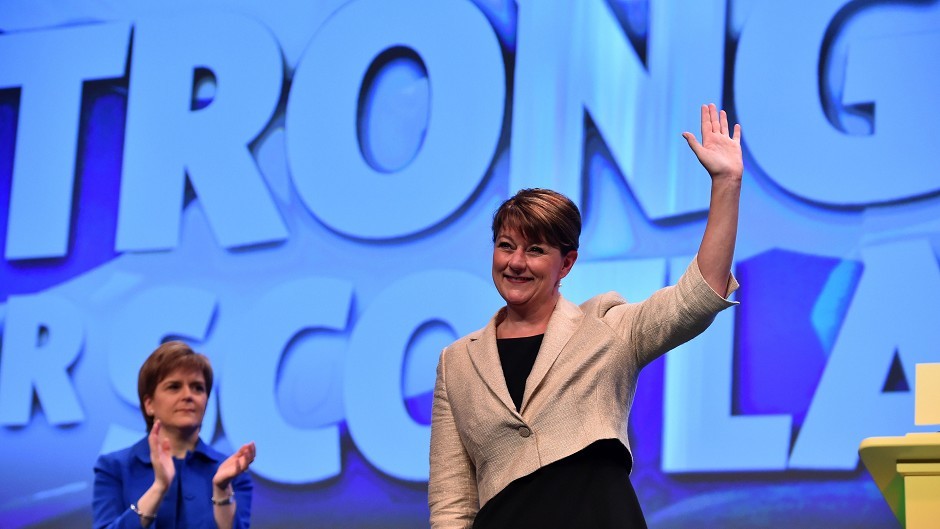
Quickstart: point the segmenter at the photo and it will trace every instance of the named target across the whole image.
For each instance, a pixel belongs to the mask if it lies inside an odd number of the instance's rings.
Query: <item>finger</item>
[[[729,132],[728,120],[726,110],[721,110],[719,114],[719,118],[720,130],[721,134],[727,136]]]
[[[734,129],[734,135],[733,140],[739,144],[740,144],[742,131],[740,124],[735,124]]]
[[[244,455],[250,463],[254,460],[256,453],[254,442],[251,442],[244,445],[240,448],[239,453]]]
[[[695,137],[694,135],[688,132],[684,132],[682,135],[684,139],[688,142],[689,146],[698,157],[699,150],[702,146]]]
[[[154,422],[154,423],[148,436],[148,442],[152,451],[155,449],[158,443],[159,435],[161,424],[159,420]]]
[[[709,116],[710,120],[711,132],[720,132],[720,126],[717,107],[713,102],[709,106]]]
[[[708,106],[703,104],[701,108],[701,133],[704,141],[705,136],[710,132],[710,124],[709,111]]]

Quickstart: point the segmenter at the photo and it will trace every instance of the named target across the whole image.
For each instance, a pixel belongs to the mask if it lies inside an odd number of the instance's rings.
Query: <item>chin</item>
[[[503,297],[508,305],[518,306],[527,304],[531,299],[528,297],[520,297]]]

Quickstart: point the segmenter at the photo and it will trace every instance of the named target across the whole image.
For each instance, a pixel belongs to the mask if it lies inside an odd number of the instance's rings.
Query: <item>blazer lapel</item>
[[[514,414],[518,414],[509,392],[501,364],[496,342],[496,323],[502,315],[498,313],[479,334],[469,342],[468,347],[470,359],[482,380],[507,408]]]
[[[534,365],[526,381],[524,394],[520,413],[524,412],[533,394],[538,388],[563,349],[577,329],[582,318],[582,311],[578,306],[560,296],[550,319]]]

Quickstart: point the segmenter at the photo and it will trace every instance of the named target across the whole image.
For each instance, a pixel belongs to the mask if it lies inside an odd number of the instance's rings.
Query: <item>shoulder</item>
[[[149,447],[146,436],[136,443],[128,447],[115,451],[103,454],[98,457],[95,468],[109,469],[130,466],[136,461],[149,462]]]
[[[468,344],[479,340],[484,336],[486,328],[484,327],[467,334],[456,340],[444,348],[444,352],[449,351],[465,349]]]
[[[484,327],[471,332],[461,337],[442,349],[439,359],[437,373],[440,378],[445,372],[457,371],[462,372],[469,368],[472,361],[471,357],[483,354],[488,350],[495,349],[496,345],[495,332],[496,324],[504,309],[500,309],[487,323]]]
[[[469,361],[471,348],[475,346],[478,341],[482,340],[485,335],[486,328],[484,327],[465,335],[446,346],[441,352],[438,364],[438,373],[439,375],[446,371],[450,371],[456,368],[455,366],[464,366]]]
[[[593,297],[583,303],[578,307],[586,316],[593,317],[602,318],[612,309],[619,306],[627,305],[628,301],[617,292],[611,291]]]
[[[467,334],[456,340],[444,348],[442,355],[447,354],[453,354],[457,351],[466,351],[469,344],[486,339],[486,336],[492,334],[495,338],[495,330],[496,324],[502,317],[505,307],[498,310],[489,320],[485,326]]]

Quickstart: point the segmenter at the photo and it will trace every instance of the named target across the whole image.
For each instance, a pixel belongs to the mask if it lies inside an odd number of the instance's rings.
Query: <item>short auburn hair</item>
[[[205,356],[192,350],[190,346],[181,341],[169,341],[162,344],[150,354],[141,367],[138,376],[138,392],[140,408],[146,423],[148,433],[153,428],[154,417],[148,415],[145,408],[145,399],[153,397],[160,382],[173,372],[179,369],[197,371],[202,372],[205,380],[207,397],[210,394],[213,382],[213,371],[209,359]]]
[[[538,188],[527,188],[521,190],[500,205],[494,215],[492,226],[494,243],[502,229],[514,229],[529,241],[542,241],[560,249],[563,256],[579,247],[579,239],[581,231],[581,215],[576,205],[566,196],[553,190]]]

